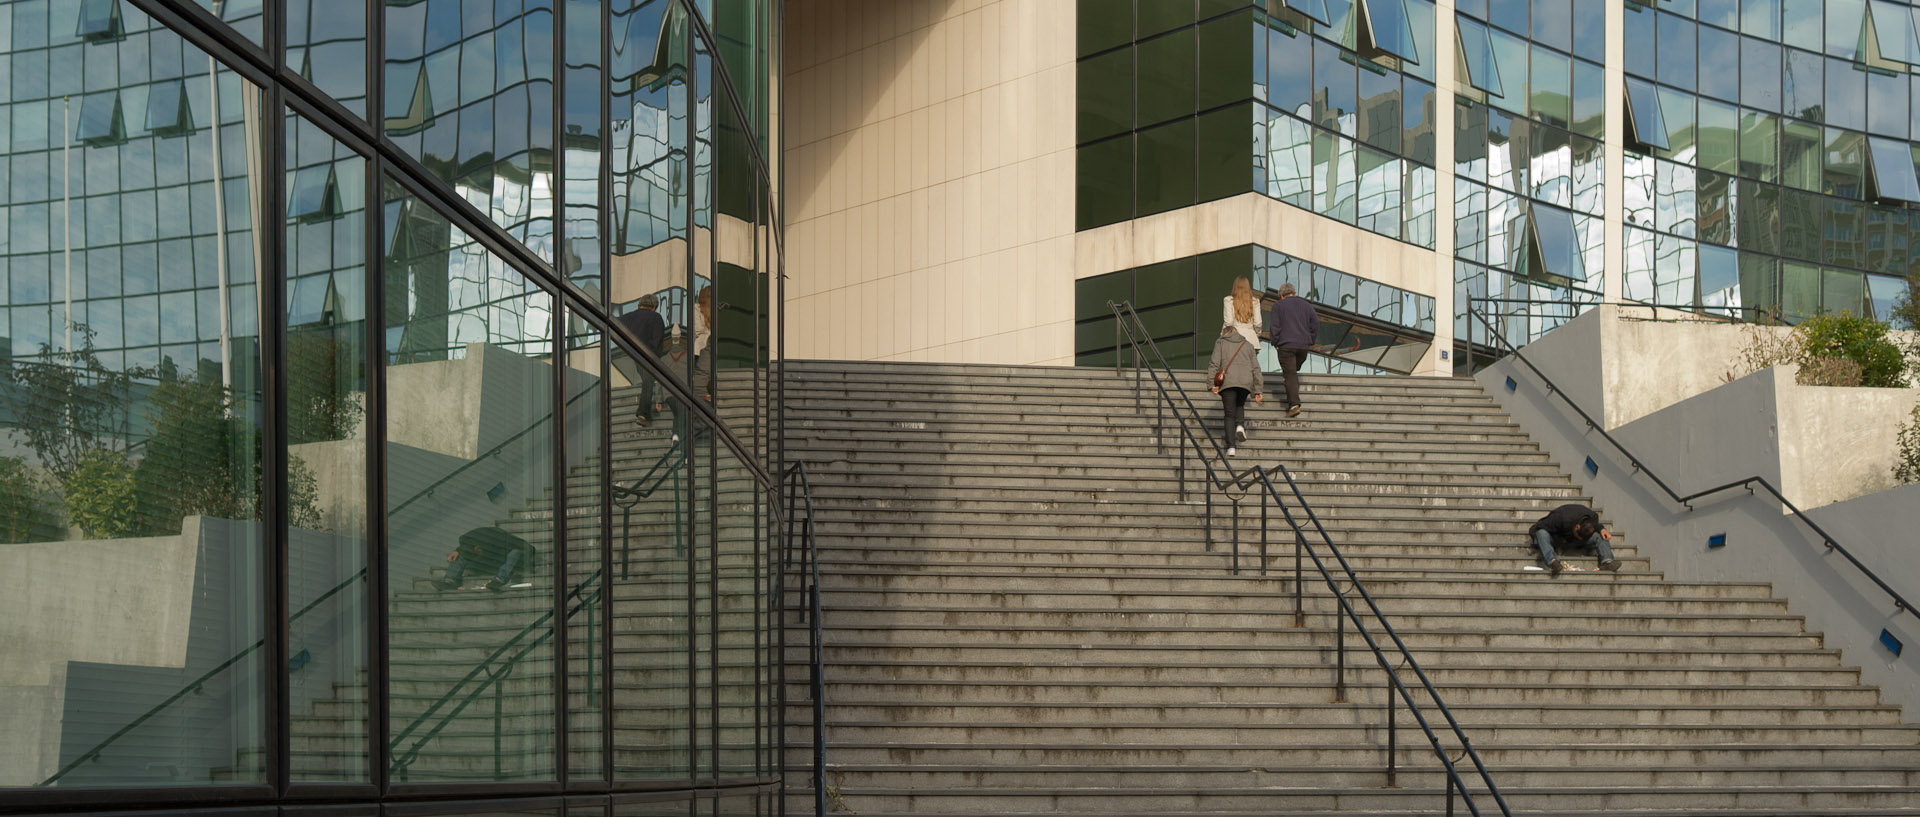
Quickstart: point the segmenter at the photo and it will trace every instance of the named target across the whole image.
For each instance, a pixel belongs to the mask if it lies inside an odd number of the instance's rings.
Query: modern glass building
[[[1276,285],[1260,245],[1359,277],[1358,299],[1299,274],[1282,273],[1329,317],[1386,334],[1397,328],[1464,365],[1470,350],[1493,342],[1469,309],[1492,310],[1503,334],[1517,341],[1535,337],[1593,302],[1625,300],[1741,317],[1794,321],[1826,310],[1885,317],[1907,274],[1916,231],[1915,137],[1919,132],[1920,10],[1901,0],[1684,0],[1596,2],[1565,0],[1278,0],[1139,3],[1080,3],[1077,46],[1076,225],[1083,245],[1119,224],[1254,193],[1296,210],[1253,225],[1254,259],[1199,256],[1197,280],[1176,261],[1119,273],[1077,269],[1075,360],[1102,365],[1112,360],[1110,300],[1128,298],[1177,345],[1191,336],[1203,347],[1215,328],[1210,306],[1235,274]],[[1408,367],[1404,345],[1322,340],[1337,353],[1315,357],[1323,371],[1453,371],[1443,358]],[[1408,320],[1407,303],[1386,294],[1396,288],[1436,300],[1453,321]],[[1288,244],[1286,222],[1307,224],[1301,243]],[[1396,252],[1373,235],[1429,252]]]
[[[778,138],[780,4],[761,0],[10,0],[0,3],[0,370],[0,564],[12,580],[0,617],[0,812],[235,809],[236,813],[691,815],[774,813],[782,765],[774,534],[781,459],[776,393],[782,244]]]

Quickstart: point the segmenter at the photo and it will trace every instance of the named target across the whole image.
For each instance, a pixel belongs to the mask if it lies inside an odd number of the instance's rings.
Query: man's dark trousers
[[[1304,348],[1278,348],[1276,352],[1282,370],[1285,393],[1288,407],[1301,405],[1299,390],[1299,372],[1307,357],[1309,350]]]

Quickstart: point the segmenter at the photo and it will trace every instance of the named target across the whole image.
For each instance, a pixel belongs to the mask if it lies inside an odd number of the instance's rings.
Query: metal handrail
[[[1685,495],[1679,494],[1583,409],[1503,335],[1495,328],[1482,311],[1474,308],[1473,303],[1485,299],[1469,298],[1468,312],[1480,321],[1511,355],[1529,369],[1546,387],[1547,393],[1557,396],[1581,418],[1588,430],[1595,431],[1617,451],[1628,460],[1634,473],[1643,474],[1673,501],[1692,512],[1694,500],[1743,487],[1751,494],[1753,486],[1757,484],[1820,537],[1827,550],[1837,552],[1894,601],[1896,614],[1903,611],[1920,617],[1920,612],[1903,596],[1864,564],[1786,497],[1763,476],[1755,475]]]
[[[86,751],[78,755],[35,786],[45,787],[57,782],[88,761],[99,759],[104,750],[190,693],[200,690],[205,683],[264,646],[266,637],[262,637],[188,683]],[[435,491],[449,480],[504,450],[508,446],[551,420],[550,414],[467,462],[392,508],[387,515],[392,516]],[[366,578],[369,568],[363,567],[353,574],[322,593],[299,610],[289,615],[287,620],[290,625],[352,584]],[[568,407],[595,390],[588,387],[567,401]],[[631,493],[631,489],[615,486],[612,491],[617,495]],[[657,461],[649,476],[661,466]],[[677,442],[669,454],[681,444]]]
[[[1304,624],[1301,554],[1309,556],[1337,601],[1335,701],[1346,701],[1345,624],[1350,620],[1388,677],[1390,692],[1399,695],[1428,739],[1447,774],[1446,804],[1450,815],[1456,790],[1476,817],[1481,813],[1425,715],[1348,599],[1346,592],[1358,592],[1400,656],[1399,666],[1411,668],[1473,765],[1504,816],[1512,813],[1481,758],[1433,684],[1304,499],[1297,483],[1283,465],[1273,464],[1287,482],[1299,506],[1343,570],[1351,588],[1343,592],[1270,479],[1268,467],[1255,466],[1221,481],[1173,394],[1178,393],[1223,462],[1226,455],[1208,431],[1198,411],[1128,301],[1108,302],[1117,322],[1116,339],[1124,333],[1134,354],[1137,385],[1142,364],[1152,377],[1162,407],[1171,407],[1185,442],[1195,448],[1208,476],[1207,547],[1211,551],[1211,495],[1217,484],[1223,492],[1240,488],[1239,496],[1228,494],[1233,503],[1232,571],[1239,573],[1239,504],[1249,488],[1265,488],[1261,503],[1261,573],[1267,570],[1268,499],[1279,509],[1295,535],[1294,586],[1295,625]],[[1397,777],[1396,708],[1391,693],[1387,700],[1387,783],[1394,786]],[[1180,488],[1184,498],[1184,445]],[[1171,390],[1162,381],[1162,374],[1174,385]],[[1136,334],[1148,336],[1144,345]],[[1116,345],[1116,372],[1120,371]]]
[[[804,462],[794,462],[783,474],[786,491],[787,510],[783,519],[786,535],[785,564],[793,564],[794,550],[798,546],[803,585],[801,589],[807,604],[800,612],[809,625],[808,653],[813,724],[812,781],[816,815],[828,814],[825,775],[825,709],[824,704],[822,607],[815,519],[809,478]]]
[[[407,780],[407,771],[423,749],[479,696],[491,687],[495,690],[494,738],[496,779],[500,777],[503,682],[521,660],[553,637],[556,628],[547,625],[555,611],[549,609],[497,648],[452,686],[425,711],[390,739],[390,751],[395,750],[444,706],[468,683],[483,673],[487,676],[404,753],[395,757],[390,768],[396,780]],[[568,592],[564,600],[580,600],[567,612],[566,619],[598,600],[604,588],[595,587],[591,594],[581,595],[586,588],[600,579],[603,570],[596,569]],[[495,670],[491,667],[496,660],[523,639],[544,626],[544,630]]]
[[[684,439],[677,438],[645,474],[628,486],[614,485],[609,488],[615,502],[622,510],[621,570],[619,579],[626,580],[630,575],[631,551],[631,517],[634,507],[641,501],[649,497],[656,491],[686,463],[686,457],[674,455],[682,450],[685,444]],[[675,533],[673,538],[677,549],[682,541],[679,535],[681,507],[677,502],[673,504]]]

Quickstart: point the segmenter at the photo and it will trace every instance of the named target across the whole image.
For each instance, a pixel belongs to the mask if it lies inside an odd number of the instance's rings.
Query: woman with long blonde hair
[[[1252,292],[1249,277],[1239,276],[1233,280],[1230,294],[1223,299],[1223,323],[1230,325],[1240,333],[1244,339],[1258,352],[1263,321],[1258,297]]]

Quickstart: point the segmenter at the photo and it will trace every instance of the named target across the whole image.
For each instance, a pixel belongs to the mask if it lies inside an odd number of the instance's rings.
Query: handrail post
[[[1334,614],[1336,619],[1336,647],[1335,702],[1343,702],[1347,701],[1345,686],[1345,647],[1344,643],[1345,623],[1345,617],[1342,613],[1340,597],[1336,589],[1335,608]]]
[[[1231,543],[1232,550],[1231,571],[1232,575],[1238,575],[1240,571],[1239,560],[1239,519],[1240,501],[1239,497],[1233,497],[1231,507],[1232,520],[1231,533],[1232,538]]]
[[[1455,784],[1454,775],[1450,773],[1446,775],[1446,817],[1454,817],[1455,809]]]
[[[1269,526],[1268,505],[1266,497],[1262,497],[1260,503],[1261,514],[1260,535],[1260,561],[1259,572],[1262,577],[1266,576],[1268,571],[1268,530]]]
[[[1212,552],[1213,548],[1212,532],[1213,488],[1212,480],[1208,479],[1205,488],[1205,513],[1203,517],[1204,535],[1205,552]]]
[[[627,505],[623,510],[621,554],[622,552],[621,567],[621,580],[627,580],[630,575],[630,554],[631,540],[630,523],[632,507]]]
[[[1295,628],[1304,627],[1302,553],[1305,546],[1304,533],[1296,528],[1296,538],[1294,550],[1294,624]]]
[[[503,742],[502,727],[505,677],[512,665],[508,664],[495,678],[492,685],[494,690],[493,715],[494,780],[504,780],[503,761]]]
[[[1397,787],[1396,751],[1397,747],[1396,732],[1396,714],[1397,708],[1394,704],[1393,693],[1393,686],[1390,682],[1385,689],[1387,714],[1387,755],[1386,786],[1391,787]]]
[[[1187,483],[1185,479],[1187,446],[1183,444],[1178,446],[1179,450],[1179,462],[1176,474],[1179,501],[1183,503],[1188,501]]]

